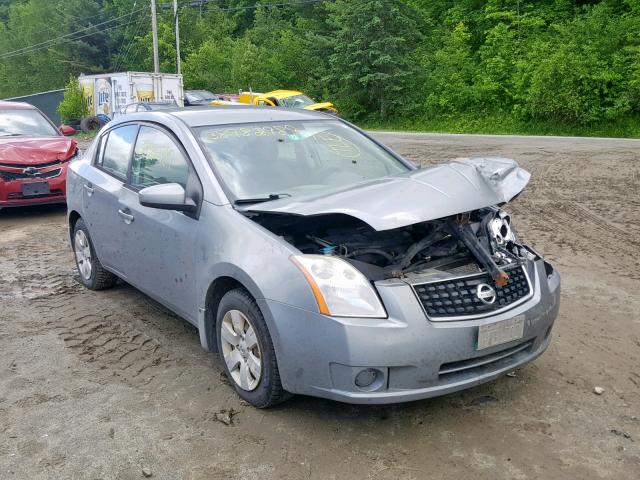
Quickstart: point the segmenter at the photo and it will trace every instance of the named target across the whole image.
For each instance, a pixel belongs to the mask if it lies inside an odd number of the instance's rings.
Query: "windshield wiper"
[[[280,193],[276,194],[270,194],[266,197],[246,198],[234,200],[234,205],[240,205],[256,203],[262,203],[279,199],[286,197],[291,197],[291,195],[287,193]]]

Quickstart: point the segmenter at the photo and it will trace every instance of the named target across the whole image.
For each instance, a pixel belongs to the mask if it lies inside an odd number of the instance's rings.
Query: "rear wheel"
[[[104,269],[97,256],[88,231],[82,219],[78,219],[74,225],[73,236],[73,247],[76,264],[81,283],[88,288],[92,290],[99,290],[112,287],[117,282],[117,277],[113,274]]]
[[[243,289],[234,289],[225,294],[220,303],[217,314],[216,329],[219,354],[227,375],[239,396],[257,408],[267,408],[288,399],[290,395],[282,388],[273,343],[263,316],[254,299]]]

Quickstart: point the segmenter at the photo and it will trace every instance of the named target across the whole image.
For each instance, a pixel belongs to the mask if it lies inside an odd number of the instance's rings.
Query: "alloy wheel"
[[[245,314],[238,310],[230,310],[223,317],[220,334],[224,359],[233,380],[240,388],[246,391],[252,391],[259,385],[262,374],[262,355],[255,328]]]
[[[74,248],[77,265],[79,272],[85,280],[89,280],[91,278],[92,268],[92,260],[90,244],[84,230],[79,230],[75,233],[74,242]]]

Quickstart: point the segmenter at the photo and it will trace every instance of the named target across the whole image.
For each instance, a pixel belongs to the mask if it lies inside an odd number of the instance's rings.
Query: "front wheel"
[[[217,313],[216,326],[218,349],[226,374],[239,396],[257,408],[265,408],[278,404],[290,397],[283,388],[280,379],[273,343],[263,316],[255,300],[243,289],[235,289],[226,293],[221,300]]]

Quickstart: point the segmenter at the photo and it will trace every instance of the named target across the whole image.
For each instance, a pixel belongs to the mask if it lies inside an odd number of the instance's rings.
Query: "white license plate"
[[[38,182],[22,183],[22,195],[26,197],[26,196],[30,196],[45,195],[50,193],[50,189],[49,185],[46,181],[44,182]]]
[[[520,315],[510,319],[482,326],[479,327],[478,338],[476,346],[476,350],[481,350],[522,338],[524,333],[525,315]]]

